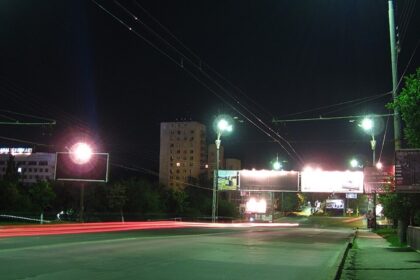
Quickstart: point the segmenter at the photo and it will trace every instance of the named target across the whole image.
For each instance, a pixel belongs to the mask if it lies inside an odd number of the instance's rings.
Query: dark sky
[[[367,102],[355,102],[300,114],[294,114],[316,108],[386,93],[392,89],[391,76],[387,0],[328,0],[202,1],[164,1],[158,0],[96,1],[117,18],[113,17],[90,1],[21,0],[2,0],[0,4],[1,63],[0,68],[0,109],[58,120],[55,127],[0,126],[1,145],[12,145],[4,137],[51,145],[54,151],[62,151],[72,137],[83,132],[99,143],[98,150],[111,153],[112,161],[157,171],[159,152],[159,122],[187,119],[201,122],[207,126],[208,141],[214,142],[215,135],[211,127],[214,116],[221,112],[238,117],[233,134],[222,138],[226,156],[242,159],[244,168],[269,168],[269,163],[276,155],[288,161],[289,168],[299,168],[301,164],[289,148],[289,154],[256,126],[268,130],[259,120],[288,140],[305,163],[318,163],[326,168],[343,169],[352,155],[358,155],[366,160],[371,158],[369,138],[355,123],[344,120],[273,124],[272,118],[288,119],[388,113],[383,105],[390,101],[390,95]],[[399,57],[399,74],[403,73],[419,39],[420,29],[420,4],[414,0],[396,1],[396,22],[400,28],[401,50]],[[392,161],[392,122],[391,118],[382,157],[385,162]],[[406,72],[411,74],[420,64],[420,50],[416,51]],[[1,111],[0,121],[14,119],[34,121],[34,119]],[[377,134],[379,156],[387,118],[382,118],[382,130]],[[126,23],[132,30],[121,24],[116,18]],[[161,41],[166,39],[176,50]],[[138,17],[137,22],[127,11]],[[46,147],[37,145],[39,152]],[[165,27],[152,20],[151,15]],[[169,30],[177,39],[168,34],[165,29]]]

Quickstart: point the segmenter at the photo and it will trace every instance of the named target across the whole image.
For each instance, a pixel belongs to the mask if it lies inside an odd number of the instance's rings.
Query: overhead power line
[[[366,117],[366,115],[354,115],[352,116],[343,116],[327,117],[323,117],[321,116],[317,118],[311,118],[293,119],[277,120],[273,120],[274,123],[279,123],[296,122],[315,121],[325,121],[343,119],[356,119]],[[379,117],[383,117],[392,116],[395,114],[377,114],[373,115],[369,115],[369,117],[375,118]]]
[[[256,123],[258,122],[262,123],[266,127],[268,126],[262,122],[260,118],[256,118],[257,122],[253,121],[247,116],[234,106],[225,98],[205,82],[199,75],[202,75],[209,80],[236,102],[235,103],[250,112],[241,102],[223,86],[201,68],[201,65],[198,65],[190,59],[168,42],[161,36],[157,34],[154,30],[147,26],[146,29],[150,31],[164,43],[181,56],[181,61],[179,61],[160,48],[155,44],[146,38],[121,19],[94,0],[90,0],[96,5],[136,35],[158,51],[184,70],[192,77],[234,110],[269,137],[274,139],[274,137],[271,133],[279,137],[279,134],[269,129],[270,133]],[[276,139],[276,142],[293,158],[302,162],[302,160],[290,144],[285,138],[281,137],[281,139]],[[143,26],[147,25],[142,21],[138,21],[138,17],[124,7],[123,10],[132,18],[137,22],[140,22]],[[183,64],[183,59],[189,62],[194,68],[198,70],[197,74],[194,73]],[[294,156],[280,141],[285,141],[295,154]],[[121,8],[121,4],[117,1],[114,2]],[[255,118],[255,113],[251,115]]]
[[[34,126],[43,125],[55,125],[57,121],[43,117],[27,114],[15,112],[7,110],[4,110],[0,109],[0,112],[7,113],[13,115],[21,116],[29,118],[31,118],[39,120],[45,120],[45,122],[38,122],[22,121],[2,115],[0,115],[9,119],[14,119],[11,121],[0,121],[0,125],[25,125],[29,126],[34,125]]]

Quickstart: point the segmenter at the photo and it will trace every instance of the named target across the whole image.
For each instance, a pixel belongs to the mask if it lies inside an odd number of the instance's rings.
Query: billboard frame
[[[72,154],[69,152],[56,152],[56,160],[54,176],[55,181],[61,181],[80,182],[91,182],[106,183],[108,182],[109,172],[109,153],[92,153],[92,155],[106,155],[106,167],[105,180],[85,179],[76,179],[78,178],[72,179],[57,179],[57,176],[58,154]]]

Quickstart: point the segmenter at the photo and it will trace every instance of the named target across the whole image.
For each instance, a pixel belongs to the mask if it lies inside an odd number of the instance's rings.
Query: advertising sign
[[[326,209],[344,209],[344,201],[341,199],[327,199],[326,202]]]
[[[56,168],[55,177],[56,175],[56,180],[71,181],[79,181],[102,182],[107,182],[108,178],[108,161],[109,155],[106,153],[93,153],[89,161],[83,164],[79,164],[75,162],[72,158],[70,153],[66,153],[57,153]]]
[[[32,154],[32,148],[0,148],[0,154],[4,154],[21,155],[28,155]]]
[[[364,167],[364,192],[368,194],[377,193],[382,193],[393,192],[395,187],[392,179],[395,175],[395,171],[394,166],[385,166],[381,169],[374,167]]]
[[[420,149],[404,149],[396,151],[395,164],[395,188],[397,192],[420,192]]]
[[[357,193],[346,193],[346,198],[349,199],[357,199]]]
[[[301,192],[313,192],[336,193],[363,193],[363,171],[319,171],[315,170],[313,171],[303,171],[301,174]]]
[[[298,172],[294,171],[284,171],[262,170],[240,170],[240,182],[239,187],[241,191],[261,191],[280,192],[285,191],[298,192]]]
[[[219,170],[218,173],[218,190],[236,190],[238,189],[239,175],[239,171],[235,170]]]

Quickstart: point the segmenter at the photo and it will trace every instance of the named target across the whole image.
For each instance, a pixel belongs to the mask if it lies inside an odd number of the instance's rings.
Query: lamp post
[[[374,134],[374,123],[372,119],[370,118],[364,118],[361,123],[360,126],[368,133],[370,133],[371,137],[371,142],[370,140],[372,152],[372,167],[375,167],[376,163],[375,154],[376,142]],[[372,227],[376,230],[376,190],[373,191],[373,196],[372,223],[373,223]]]
[[[70,157],[74,163],[81,165],[87,164],[90,160],[92,156],[92,149],[88,144],[79,142],[79,143],[74,144],[70,149]],[[83,222],[84,220],[84,182],[81,182],[80,203],[80,221]]]
[[[372,119],[370,118],[367,118],[363,119],[360,125],[366,132],[370,133],[371,137],[370,144],[371,144],[372,154],[372,166],[375,166],[376,162],[375,156],[376,142],[374,134],[374,123]]]
[[[215,223],[216,219],[216,210],[217,201],[218,179],[218,175],[220,160],[220,153],[221,137],[224,132],[231,132],[233,128],[231,123],[230,125],[230,117],[226,116],[219,116],[216,120],[216,131],[217,137],[215,141],[216,149],[216,170],[214,176],[213,192],[212,209],[212,223]]]

